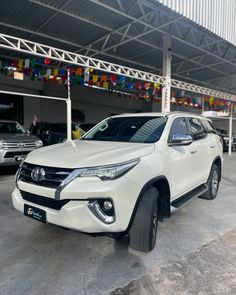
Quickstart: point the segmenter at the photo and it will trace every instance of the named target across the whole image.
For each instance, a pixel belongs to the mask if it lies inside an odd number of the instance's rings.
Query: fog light
[[[105,210],[109,210],[112,209],[113,206],[111,202],[109,201],[105,201],[103,204],[103,206]]]
[[[88,203],[88,207],[93,214],[101,221],[107,224],[110,224],[114,222],[115,220],[115,216],[112,202],[111,201],[93,200]]]

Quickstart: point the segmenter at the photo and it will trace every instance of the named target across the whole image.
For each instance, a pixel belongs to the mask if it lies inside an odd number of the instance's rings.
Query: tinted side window
[[[208,133],[216,133],[216,130],[215,130],[213,125],[210,121],[206,120],[201,120],[201,122],[203,126],[207,132]]]
[[[206,132],[202,125],[200,120],[196,118],[189,118],[190,129],[192,134],[193,139],[196,140],[202,139],[206,136]]]
[[[186,122],[184,118],[177,118],[177,120],[176,118],[172,124],[169,135],[169,139],[171,139],[173,136],[173,134],[182,134],[187,135],[189,134]]]

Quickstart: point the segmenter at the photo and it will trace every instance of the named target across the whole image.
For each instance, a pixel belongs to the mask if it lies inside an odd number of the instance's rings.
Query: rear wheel
[[[154,247],[156,243],[156,238],[158,223],[158,202],[159,192],[155,187],[151,187],[143,193],[134,218],[131,228],[128,234],[129,238],[129,243],[130,247],[136,250],[141,251],[147,252],[151,251]]]
[[[208,188],[207,192],[202,195],[201,198],[211,200],[215,199],[217,195],[219,186],[220,178],[220,171],[218,166],[214,164],[213,165],[211,171],[210,176],[207,183],[208,187]]]

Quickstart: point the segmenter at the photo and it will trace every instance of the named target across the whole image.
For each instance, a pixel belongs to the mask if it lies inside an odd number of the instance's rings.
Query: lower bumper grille
[[[16,156],[22,156],[26,155],[31,151],[18,151],[16,152],[7,152],[4,156],[4,158],[14,158]]]
[[[41,196],[27,192],[23,191],[20,191],[20,193],[23,199],[32,203],[49,208],[57,210],[59,210],[71,200],[57,200],[46,197]]]

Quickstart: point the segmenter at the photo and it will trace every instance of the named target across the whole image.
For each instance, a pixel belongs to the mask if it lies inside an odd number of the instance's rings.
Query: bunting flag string
[[[82,86],[84,85],[89,86],[95,86],[99,88],[103,88],[112,92],[123,93],[135,99],[139,99],[161,103],[161,94],[162,90],[160,84],[140,81],[129,78],[122,75],[108,74],[100,74],[89,68],[70,68],[71,85],[78,84]],[[39,58],[31,57],[33,58],[22,60],[24,59],[17,59],[9,61],[5,60],[0,61],[0,73],[4,75],[9,75],[14,77],[14,72],[18,72],[23,74],[28,79],[34,80],[53,81],[60,85],[67,84],[67,68],[60,68],[53,66],[51,60],[47,58]],[[202,103],[204,100],[204,110],[224,111],[228,112],[231,107],[232,102],[222,99],[217,99],[212,96],[200,97],[194,97],[186,94],[184,90],[176,90],[171,93],[171,100],[172,104],[190,106],[201,109],[203,107]],[[236,111],[236,103],[233,103],[233,110]]]

